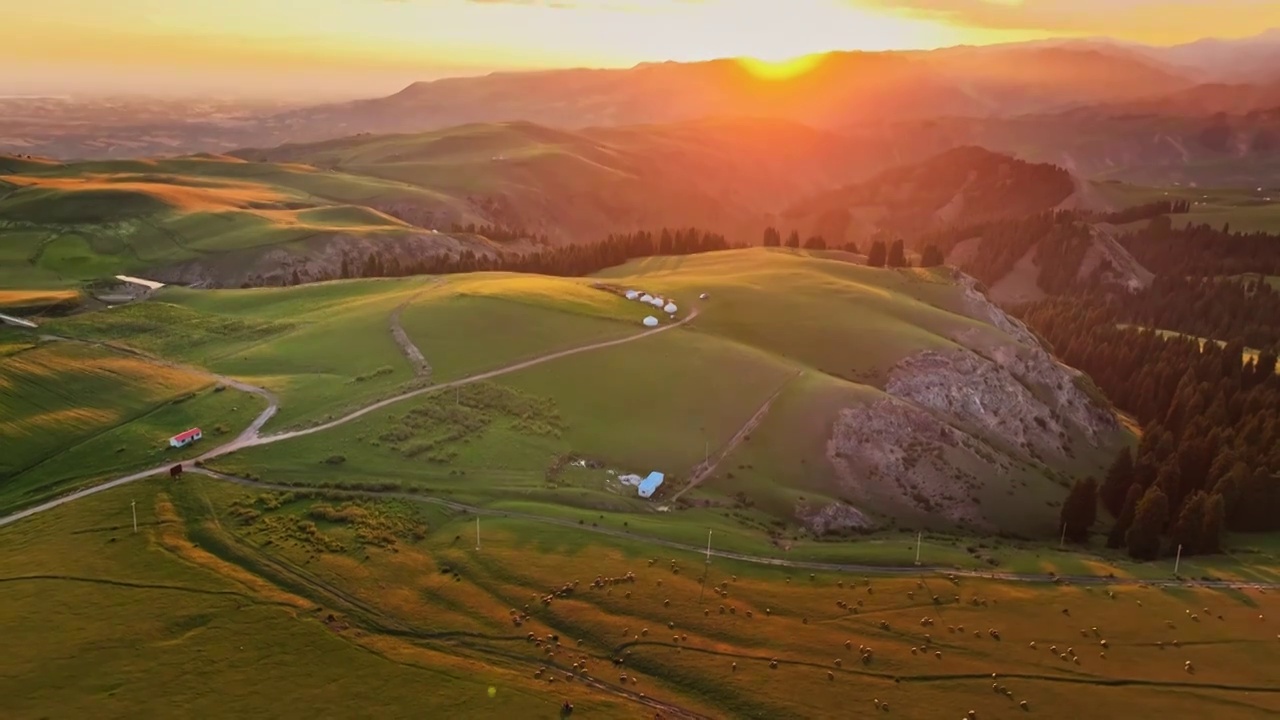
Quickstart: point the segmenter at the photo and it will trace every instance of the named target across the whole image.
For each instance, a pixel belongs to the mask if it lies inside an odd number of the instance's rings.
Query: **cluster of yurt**
[[[641,291],[633,290],[627,290],[624,296],[629,300],[637,301],[654,307],[659,309],[672,317],[677,313],[679,308],[673,301]],[[647,316],[643,322],[646,327],[656,327],[659,323],[658,317],[653,316]]]

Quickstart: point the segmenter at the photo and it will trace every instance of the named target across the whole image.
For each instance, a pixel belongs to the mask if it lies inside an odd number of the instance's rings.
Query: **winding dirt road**
[[[229,378],[204,372],[232,387],[266,397],[270,406],[234,440],[211,450],[198,458],[203,461],[221,456],[242,448],[270,444],[331,429],[393,404],[431,392],[482,381],[576,354],[626,344],[684,325],[699,315],[696,308],[684,320],[623,338],[595,343],[549,354],[464,378],[404,393],[372,404],[331,422],[310,428],[264,436],[259,434],[262,427],[279,408],[278,400],[269,391]],[[1032,583],[1054,583],[1064,581],[1085,585],[1134,585],[1280,589],[1280,583],[1178,580],[1149,580],[1094,576],[1067,576],[967,571],[941,566],[886,566],[793,560],[713,549],[708,552],[716,557],[762,565],[802,570],[907,576],[934,573]],[[326,490],[350,495],[395,498],[436,505],[476,514],[520,519],[630,540],[653,546],[706,554],[706,548],[618,530],[580,525],[575,521],[533,514],[488,509],[434,497],[400,492]],[[102,483],[0,518],[1,527],[81,498],[166,472],[173,463]],[[259,489],[294,491],[297,487],[259,482],[194,467],[193,471],[221,480]],[[775,398],[775,393],[730,443],[729,449],[762,418]],[[170,363],[163,364],[203,372],[198,369]],[[139,353],[133,353],[152,361],[164,362]],[[122,348],[104,345],[117,351]]]
[[[129,349],[105,343],[83,341],[57,336],[44,336],[50,340],[82,342],[137,356],[151,362],[209,376],[231,387],[267,398],[268,406],[248,427],[233,440],[184,463],[203,462],[246,448],[270,444],[308,435],[334,428],[391,405],[432,392],[479,382],[573,355],[625,344],[655,335],[683,325],[696,318],[699,312],[695,309],[678,322],[617,339],[595,343],[552,353],[475,375],[407,392],[374,403],[328,423],[298,430],[268,435],[260,435],[261,428],[279,409],[279,400],[265,389],[200,369],[166,361]],[[0,526],[4,526],[84,497],[167,472],[174,462],[92,486],[0,518]]]

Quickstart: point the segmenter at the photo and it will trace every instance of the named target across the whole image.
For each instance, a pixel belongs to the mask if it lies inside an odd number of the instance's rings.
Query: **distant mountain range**
[[[1165,49],[1091,39],[884,53],[844,52],[828,54],[809,72],[787,79],[764,79],[736,60],[647,64],[616,70],[575,69],[514,73],[416,83],[389,97],[295,108],[236,108],[217,102],[155,102],[133,99],[81,103],[43,99],[0,99],[0,151],[60,158],[119,158],[274,147],[286,143],[317,143],[367,134],[423,133],[470,124],[517,121],[598,135],[610,128],[697,123],[713,118],[756,118],[808,126],[827,143],[850,149],[846,181],[955,147],[975,144],[1037,162],[1053,162],[1080,174],[1146,182],[1255,183],[1267,180],[1276,168],[1280,111],[1280,31],[1241,40],[1208,40]]]

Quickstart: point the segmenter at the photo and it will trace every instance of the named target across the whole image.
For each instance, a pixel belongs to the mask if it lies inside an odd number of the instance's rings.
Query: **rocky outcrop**
[[[826,453],[842,479],[842,485],[860,501],[873,506],[911,506],[956,523],[975,525],[983,523],[981,515],[973,504],[967,501],[955,467],[960,455],[975,463],[985,456],[995,459],[993,471],[1001,472],[998,455],[982,441],[944,422],[940,417],[909,402],[886,396],[868,405],[843,409],[834,425]]]
[[[817,506],[804,502],[797,503],[795,515],[798,521],[816,536],[849,532],[861,532],[875,529],[876,523],[859,509],[847,503],[838,502]]]
[[[1025,326],[986,300],[972,280],[962,282],[968,311],[1004,331],[1007,337],[975,327],[953,335],[957,348],[921,351],[903,359],[890,370],[884,389],[886,396],[870,404],[842,410],[828,441],[828,454],[845,488],[857,495],[860,502],[903,504],[956,523],[985,527],[977,492],[988,480],[1005,477],[1016,468],[1020,472],[1071,456],[1078,441],[1097,446],[1113,438],[1120,427],[1111,409],[1086,390],[1087,378],[1056,361]]]

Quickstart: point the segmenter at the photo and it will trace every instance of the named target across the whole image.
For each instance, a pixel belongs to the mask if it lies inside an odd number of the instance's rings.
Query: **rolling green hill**
[[[679,507],[751,503],[765,517],[813,534],[837,533],[904,522],[983,527],[1033,534],[1052,526],[1067,477],[1098,470],[1125,435],[1106,410],[1095,405],[1083,380],[1057,366],[1028,333],[947,270],[877,270],[814,255],[756,249],[637,261],[590,279],[556,279],[487,273],[451,276],[431,284],[357,282],[308,288],[247,291],[258,302],[236,302],[246,291],[192,292],[168,296],[189,309],[267,323],[302,294],[361,288],[338,315],[324,308],[298,316],[300,327],[207,360],[217,371],[254,378],[282,395],[282,425],[340,417],[342,406],[392,394],[411,372],[390,341],[384,318],[402,304],[399,322],[430,365],[429,383],[446,383],[495,370],[499,375],[436,394],[418,380],[423,393],[328,429],[239,452],[213,462],[218,469],[303,484],[394,484],[491,500],[513,493],[556,505],[645,510],[606,470],[622,474],[660,469],[670,477],[669,501]],[[627,288],[675,299],[679,317],[698,312],[688,325],[654,337],[538,362],[546,354],[623,340],[639,331],[646,308],[619,296]],[[316,352],[324,338],[367,332],[359,362],[325,383],[320,374],[339,352]],[[371,395],[350,380],[382,365],[390,370],[368,381],[381,390]],[[951,382],[977,384],[974,398],[944,391]],[[590,459],[589,468],[573,466],[571,458]],[[272,367],[295,373],[287,382]]]
[[[456,238],[398,220],[366,204],[370,202],[422,202],[441,208],[455,207],[453,201],[437,192],[390,181],[326,172],[300,165],[247,163],[230,157],[208,156],[164,160],[106,161],[66,164],[25,162],[18,166],[0,157],[0,281],[7,287],[69,287],[122,272],[170,281],[236,286],[244,283],[287,282],[296,270],[302,280],[337,276],[337,258],[346,251],[363,257],[374,248],[388,256],[411,256],[469,249],[479,253],[494,250],[482,238]],[[455,208],[455,219],[473,221],[479,217]]]

